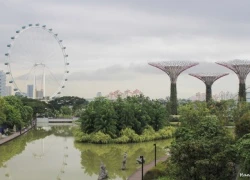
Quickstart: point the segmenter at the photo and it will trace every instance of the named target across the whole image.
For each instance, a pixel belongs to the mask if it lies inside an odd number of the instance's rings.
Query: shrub
[[[133,142],[135,136],[137,135],[138,136],[135,132],[135,131],[129,128],[126,128],[122,130],[121,133],[122,136],[125,136],[129,138],[129,141],[127,142]]]
[[[114,142],[117,143],[128,143],[130,140],[130,138],[125,135],[124,135],[120,137],[115,139]]]
[[[82,132],[80,128],[76,128],[74,127],[72,131],[75,137],[75,141],[80,142],[101,143],[99,144],[114,143],[132,143],[150,141],[154,140],[170,138],[175,130],[175,128],[171,126],[166,127],[156,132],[154,130],[151,126],[147,126],[146,128],[141,135],[136,134],[135,131],[129,128],[126,128],[121,131],[121,136],[117,138],[112,138],[111,136],[100,131],[93,133],[89,134]]]
[[[154,129],[150,126],[149,126],[145,129],[144,130],[142,134],[142,138],[143,136],[144,141],[148,141],[153,140],[155,139],[154,135],[155,133]]]
[[[239,139],[240,138],[246,134],[250,133],[250,112],[245,113],[238,121],[237,119],[235,129],[236,135]]]
[[[175,131],[175,128],[171,126],[167,126],[169,127],[166,127],[158,131],[158,132],[160,135],[162,139],[167,138],[173,137],[172,136]]]
[[[104,144],[109,143],[110,140],[111,142],[111,138],[110,135],[102,133],[103,132],[99,131],[96,133],[91,134],[91,142],[94,143],[100,143]]]
[[[148,171],[147,172],[144,176],[144,180],[157,180],[158,178],[163,176],[166,175],[166,165],[165,167],[164,163],[158,163],[156,167],[153,168]]]

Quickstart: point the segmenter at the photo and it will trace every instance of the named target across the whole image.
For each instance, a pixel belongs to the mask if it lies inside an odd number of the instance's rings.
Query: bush
[[[139,137],[138,136],[135,132],[135,131],[129,128],[126,128],[122,130],[121,133],[122,136],[125,136],[129,138],[128,142],[134,142],[134,140],[135,136]]]
[[[105,144],[110,142],[111,140],[111,139],[110,135],[102,133],[103,132],[99,131],[96,133],[91,134],[91,142],[94,143],[100,143]]]
[[[112,142],[119,143],[126,143],[130,142],[130,138],[125,135],[124,135],[120,137],[113,140],[115,141]]]
[[[248,112],[244,114],[240,119],[236,121],[235,128],[236,135],[239,139],[240,138],[246,134],[250,133],[250,112]]]
[[[98,143],[102,144],[111,143],[116,143],[120,144],[125,143],[129,143],[144,142],[149,141],[162,139],[171,138],[174,132],[175,132],[175,128],[171,126],[166,127],[156,132],[154,130],[151,126],[147,126],[147,128],[143,131],[142,135],[139,135],[135,133],[135,131],[129,128],[126,128],[121,131],[121,136],[117,138],[113,138],[109,135],[99,131],[97,133],[93,133],[89,134],[82,132],[80,128],[73,128],[73,133],[77,142],[83,142]]]
[[[142,138],[143,136],[144,141],[148,141],[153,140],[155,139],[155,135],[154,137],[155,133],[154,129],[150,126],[149,126],[145,129],[144,130],[142,134]]]
[[[167,126],[169,127],[166,127],[158,131],[159,135],[160,133],[161,139],[163,139],[172,137],[172,136],[175,131],[175,128],[171,126]]]
[[[144,176],[144,180],[157,180],[158,178],[163,176],[166,175],[166,167],[164,163],[161,163],[157,164],[157,166],[153,168],[146,172],[146,174]]]

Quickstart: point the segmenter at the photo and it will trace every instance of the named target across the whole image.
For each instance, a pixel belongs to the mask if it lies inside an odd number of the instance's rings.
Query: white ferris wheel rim
[[[69,72],[68,68],[66,67],[70,64],[69,63],[67,60],[68,55],[67,55],[65,50],[66,48],[67,47],[63,46],[63,40],[61,40],[58,38],[58,34],[53,32],[52,28],[48,29],[47,27],[46,29],[46,25],[41,26],[38,24],[32,25],[34,24],[30,24],[27,26],[22,26],[21,30],[17,30],[15,36],[12,36],[11,38],[11,42],[6,46],[9,48],[7,53],[5,55],[7,58],[7,62],[5,62],[5,66],[6,64],[8,69],[8,72],[5,73],[10,76],[11,80],[10,79],[9,83],[13,84],[14,88],[14,92],[18,92],[23,93],[21,89],[18,86],[16,82],[11,69],[11,65],[10,60],[12,48],[15,43],[15,40],[19,38],[20,35],[29,29],[34,28],[38,28],[43,30],[48,33],[55,39],[61,50],[63,57],[64,65],[63,67],[64,71],[63,76],[61,79],[60,85],[59,86],[55,92],[50,95],[49,94],[49,99],[52,99],[56,97],[56,96],[60,96],[61,93],[63,88],[65,88],[65,82],[68,81],[67,76],[67,75]]]

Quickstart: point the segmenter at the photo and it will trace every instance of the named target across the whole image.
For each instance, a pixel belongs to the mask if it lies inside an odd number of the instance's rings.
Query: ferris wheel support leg
[[[45,99],[45,66],[44,64],[43,75],[43,96]]]

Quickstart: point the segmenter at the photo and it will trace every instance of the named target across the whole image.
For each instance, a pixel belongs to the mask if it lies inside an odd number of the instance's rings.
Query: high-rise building
[[[34,88],[33,87],[35,86],[31,85],[27,85],[27,97],[29,98],[33,98],[33,92]]]
[[[97,97],[101,97],[102,95],[102,93],[101,92],[97,92],[96,98]]]
[[[5,96],[6,81],[6,74],[2,71],[0,71],[0,96]]]
[[[9,96],[12,95],[12,87],[10,86],[6,86],[5,91],[5,96]]]

